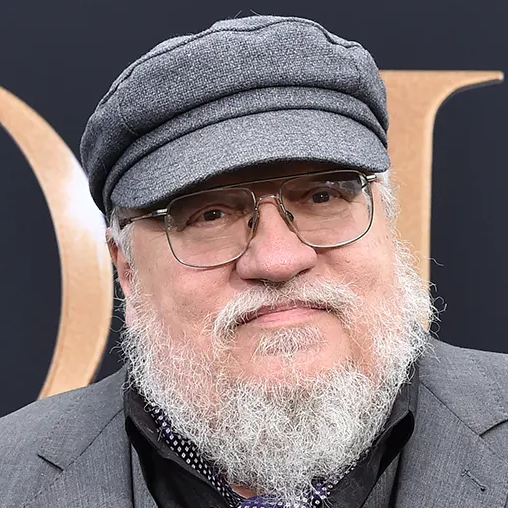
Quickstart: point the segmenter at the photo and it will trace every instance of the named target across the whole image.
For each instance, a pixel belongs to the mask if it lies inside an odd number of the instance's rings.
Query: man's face
[[[394,250],[390,229],[385,217],[377,184],[373,184],[375,219],[369,233],[357,242],[338,248],[315,249],[306,245],[289,229],[273,199],[262,200],[256,232],[246,252],[235,262],[215,268],[197,269],[179,263],[169,249],[162,222],[148,220],[137,222],[132,231],[133,260],[140,289],[150,300],[173,341],[181,341],[197,352],[213,357],[214,341],[210,334],[214,318],[231,302],[240,295],[266,287],[316,287],[323,281],[340,283],[358,295],[364,308],[375,306],[377,301],[385,301],[393,280]],[[326,309],[295,302],[292,298],[280,301],[273,308],[262,307],[255,317],[237,327],[228,347],[226,373],[233,377],[270,382],[285,378],[289,370],[309,374],[323,372],[348,360],[363,366],[367,373],[371,368],[372,338],[361,322],[355,323],[354,329],[350,329],[337,314]],[[325,165],[300,162],[276,165],[264,169],[261,178],[283,177],[300,173],[330,169]],[[270,339],[281,341],[280,330],[314,330],[290,351],[282,347],[270,347]],[[253,168],[208,182],[207,188],[260,178],[260,171]],[[276,194],[281,182],[250,185],[257,196]],[[119,273],[126,296],[131,293],[130,278]]]
[[[408,378],[408,367],[420,355],[426,339],[420,324],[432,316],[425,285],[411,267],[404,247],[395,238],[380,193],[380,184],[373,183],[374,219],[370,231],[356,242],[338,248],[314,249],[301,242],[285,223],[272,197],[261,201],[257,228],[246,252],[235,262],[209,269],[195,269],[179,263],[171,254],[162,224],[148,219],[132,225],[132,258],[130,264],[113,245],[112,252],[126,297],[126,330],[123,346],[134,382],[145,399],[163,409],[177,431],[195,443],[202,454],[222,471],[228,482],[287,501],[289,507],[307,488],[313,478],[325,478],[348,470],[372,444],[384,425],[400,387]],[[258,178],[282,177],[306,172],[328,170],[329,166],[301,162],[254,169],[209,182],[210,186],[233,184]],[[273,182],[252,185],[257,197],[278,192]]]

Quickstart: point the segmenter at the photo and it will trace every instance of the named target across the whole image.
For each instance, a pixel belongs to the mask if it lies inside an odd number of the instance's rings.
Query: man
[[[384,86],[371,56],[359,44],[342,40],[311,20],[258,16],[220,22],[202,33],[170,39],[136,61],[116,80],[89,120],[82,142],[83,161],[96,203],[109,218],[108,243],[125,299],[126,328],[122,344],[127,368],[93,386],[38,402],[1,420],[0,505],[12,507],[159,507],[163,508],[260,507],[508,507],[508,364],[506,356],[458,349],[429,339],[426,330],[434,315],[427,288],[411,267],[411,259],[394,230],[396,205],[388,177],[387,118]]]

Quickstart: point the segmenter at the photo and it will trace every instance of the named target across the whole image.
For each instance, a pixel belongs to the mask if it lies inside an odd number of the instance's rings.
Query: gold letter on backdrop
[[[382,71],[382,76],[387,88],[388,106],[390,121],[388,141],[394,179],[399,187],[398,198],[402,209],[397,225],[403,239],[409,241],[419,262],[419,271],[426,281],[430,279],[430,227],[431,219],[432,147],[433,129],[436,113],[443,101],[453,93],[476,85],[489,84],[502,81],[503,77],[502,72],[492,71]]]
[[[62,281],[61,313],[57,340],[50,368],[40,395],[43,397],[88,384],[92,379],[102,357],[108,336],[112,309],[113,285],[111,264],[104,238],[104,219],[89,195],[86,177],[70,149],[48,124],[33,110],[16,97],[0,87],[0,122],[18,145],[32,167],[47,201],[55,229],[60,257]]]
[[[104,239],[104,220],[89,195],[86,177],[71,151],[54,131],[39,115],[20,100],[0,87],[0,122],[18,145],[30,164],[45,195],[54,224],[58,243],[62,274],[62,300],[59,330],[53,357],[45,383],[40,395],[42,397],[86,385],[91,381],[102,357],[108,337],[112,306],[113,285],[111,265]],[[454,92],[475,85],[502,81],[502,73],[493,71],[383,71],[382,75],[387,87],[390,120],[389,143],[395,181],[400,186],[398,195],[402,212],[398,224],[402,237],[411,243],[419,259],[419,270],[423,277],[429,279],[432,144],[433,127],[436,113],[442,101]]]

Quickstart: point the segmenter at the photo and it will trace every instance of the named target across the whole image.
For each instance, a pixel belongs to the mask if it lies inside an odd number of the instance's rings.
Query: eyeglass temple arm
[[[167,214],[167,208],[165,209],[159,209],[143,215],[134,217],[124,218],[119,220],[119,226],[121,230],[128,225],[134,222],[145,219],[149,219],[164,216]]]

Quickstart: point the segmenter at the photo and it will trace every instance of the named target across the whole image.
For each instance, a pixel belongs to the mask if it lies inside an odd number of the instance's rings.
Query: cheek
[[[384,293],[385,289],[390,288],[393,280],[394,270],[394,254],[391,240],[373,236],[369,239],[368,236],[350,245],[323,253],[323,263],[332,273],[332,277],[352,285],[354,291],[366,298]]]
[[[375,204],[374,208],[375,212],[373,223],[368,233],[361,239],[349,245],[323,252],[323,260],[324,270],[332,270],[331,275],[352,285],[359,294],[367,298],[382,294],[391,287],[394,275],[394,262],[395,258],[394,245],[391,229],[384,215],[383,207],[377,191],[374,196]]]
[[[172,306],[183,326],[189,326],[195,322],[196,326],[201,327],[206,317],[211,313],[217,312],[222,294],[225,292],[225,284],[223,280],[213,277],[201,275],[193,276],[189,275],[175,279],[176,284],[172,284],[173,291],[171,300]]]
[[[223,267],[212,270],[197,270],[180,264],[169,254],[162,257],[152,256],[150,263],[144,263],[144,268],[138,267],[138,276],[143,290],[150,298],[172,337],[176,340],[180,337],[186,337],[197,341],[207,321],[208,316],[217,312],[220,307],[220,303],[227,299],[227,290],[229,277],[228,269]]]

